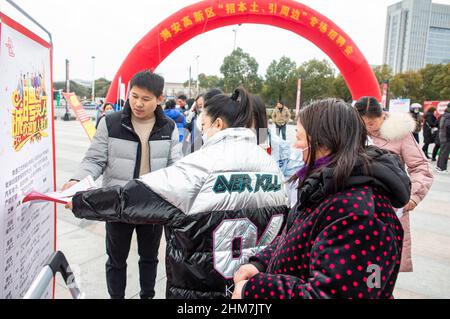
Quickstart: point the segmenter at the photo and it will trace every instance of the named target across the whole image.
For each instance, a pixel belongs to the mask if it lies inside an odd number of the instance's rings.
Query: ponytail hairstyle
[[[206,101],[204,108],[208,116],[212,118],[213,121],[220,117],[225,123],[228,128],[237,128],[241,127],[248,128],[252,126],[253,120],[252,104],[248,93],[245,89],[240,87],[234,91],[234,93],[230,96],[223,94],[217,95]]]
[[[249,128],[253,127],[256,131],[258,145],[264,142],[264,137],[263,135],[267,136],[268,128],[268,118],[266,109],[266,105],[261,97],[256,95],[251,95],[252,102],[254,119],[253,120],[253,125]],[[260,133],[265,132],[264,135]]]

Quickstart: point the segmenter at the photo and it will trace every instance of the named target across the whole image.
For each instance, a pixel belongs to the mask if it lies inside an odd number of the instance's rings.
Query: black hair
[[[327,166],[333,168],[333,175],[332,183],[334,192],[343,191],[347,181],[355,167],[358,161],[362,160],[364,172],[369,173],[369,166],[370,158],[366,151],[367,138],[368,134],[362,118],[355,109],[342,100],[334,99],[331,98],[315,102],[301,109],[298,118],[300,124],[304,127],[309,148],[307,163],[309,164],[306,174],[306,178],[299,182],[299,189],[303,186],[304,181],[312,174],[321,168],[314,168],[315,163],[318,150],[322,147],[327,149],[331,152],[330,157],[330,162]],[[298,180],[298,176],[295,175],[290,181],[294,181]]]
[[[195,99],[192,99],[193,101],[192,105],[191,105],[188,107],[192,109],[190,110],[197,112],[198,110],[198,101],[200,98],[204,98],[204,95],[203,94],[199,94]]]
[[[130,90],[135,86],[142,89],[146,89],[157,97],[159,97],[163,94],[164,86],[165,82],[163,77],[149,70],[145,70],[140,72],[139,72],[133,76],[130,86]]]
[[[204,95],[204,97],[205,103],[212,98],[217,95],[224,94],[224,93],[221,89],[215,88],[210,90]]]
[[[171,99],[172,100],[168,100],[165,104],[165,109],[175,109],[176,105],[176,104],[175,100]]]
[[[183,94],[181,94],[176,98],[178,99],[182,99],[180,100],[186,101],[187,100],[187,96]]]
[[[191,108],[193,105],[195,101],[195,99],[191,98],[187,100],[186,103],[189,108]]]
[[[203,97],[204,99],[204,94],[199,94],[195,99],[194,101],[196,102],[201,98]]]
[[[104,104],[102,108],[103,111],[105,111],[105,110],[108,105],[113,107],[114,109],[114,105],[111,103],[108,102],[104,103]]]
[[[434,114],[435,113],[437,109],[435,107],[432,107],[428,108],[428,109],[426,113],[430,113]]]
[[[206,101],[204,108],[208,116],[210,116],[214,121],[220,117],[225,123],[228,128],[232,128],[243,127],[248,128],[252,126],[253,118],[252,104],[247,91],[243,88],[237,88],[231,96],[223,94],[216,95],[210,99]]]
[[[258,144],[259,144],[263,141],[260,141],[261,138],[260,133],[261,135],[261,130],[268,130],[268,118],[267,113],[266,106],[263,100],[260,96],[254,95],[251,96],[252,101],[253,113],[253,123],[252,128],[253,126],[256,131]]]
[[[376,117],[381,117],[383,113],[383,109],[379,102],[378,102],[376,98],[366,96],[368,97],[362,97],[356,102],[355,107],[361,116]]]

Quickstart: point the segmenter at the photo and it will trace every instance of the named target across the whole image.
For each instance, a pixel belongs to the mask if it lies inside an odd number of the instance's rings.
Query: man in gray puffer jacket
[[[163,98],[164,78],[149,71],[144,71],[135,75],[131,82],[129,100],[122,111],[108,115],[100,121],[97,132],[87,153],[74,177],[62,189],[66,189],[89,175],[96,179],[103,174],[103,187],[122,186],[133,179],[171,165],[182,157],[177,128],[174,122],[165,116],[160,104]],[[112,299],[121,299],[125,298],[127,259],[134,229],[137,235],[138,252],[140,256],[139,265],[141,292],[141,298],[153,298],[155,294],[154,288],[158,261],[158,251],[163,227],[159,225],[137,225],[128,223],[112,222],[106,222],[106,246],[108,258],[106,265],[106,274],[108,291]]]

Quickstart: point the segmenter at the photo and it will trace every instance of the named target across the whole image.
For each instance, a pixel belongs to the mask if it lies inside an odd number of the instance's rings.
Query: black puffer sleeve
[[[174,224],[182,219],[184,215],[179,209],[172,205],[157,194],[148,186],[140,180],[133,180],[122,187],[114,186],[116,187],[102,188],[90,191],[77,193],[72,200],[74,214],[77,218],[101,221],[112,221],[136,224]]]

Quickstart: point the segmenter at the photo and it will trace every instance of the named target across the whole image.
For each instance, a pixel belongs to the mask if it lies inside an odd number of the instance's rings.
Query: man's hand
[[[67,209],[73,210],[73,206],[71,201],[69,202],[65,205],[66,210]]]
[[[61,192],[62,191],[64,191],[69,188],[73,186],[79,182],[77,181],[70,181],[63,185]]]
[[[243,280],[235,284],[235,288],[232,297],[232,299],[242,299],[242,292],[243,288],[247,282],[247,280]]]
[[[242,281],[244,281],[248,280],[252,278],[260,272],[254,265],[250,264],[244,264],[246,265],[242,265],[234,275],[234,283],[237,284]]]
[[[410,200],[408,204],[404,207],[404,211],[407,212],[413,211],[417,206],[417,204],[412,200]]]

